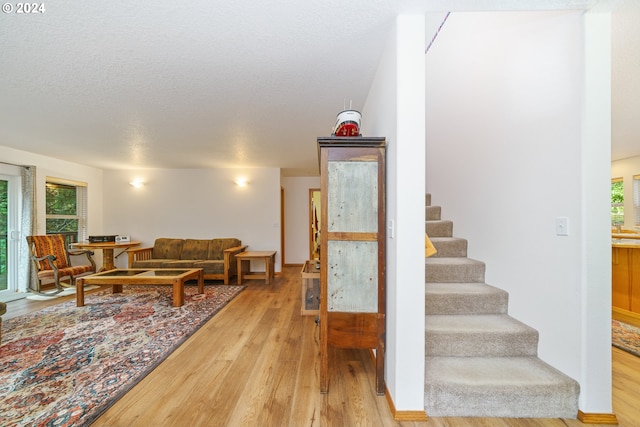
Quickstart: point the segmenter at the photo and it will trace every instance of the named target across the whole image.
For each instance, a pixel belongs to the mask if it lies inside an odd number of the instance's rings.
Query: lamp
[[[128,183],[135,188],[140,188],[144,186],[145,185],[144,181],[140,180],[135,180]]]
[[[234,181],[235,184],[241,187],[243,187],[247,186],[249,182],[246,178],[242,177],[238,177],[240,178],[236,178]]]

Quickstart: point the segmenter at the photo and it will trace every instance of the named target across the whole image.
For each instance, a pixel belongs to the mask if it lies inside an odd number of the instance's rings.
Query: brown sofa
[[[196,239],[159,238],[154,241],[154,247],[136,248],[127,249],[129,268],[203,268],[204,279],[223,280],[227,286],[231,278],[237,274],[237,264],[235,255],[244,251],[248,247],[242,245],[240,239],[232,238]]]

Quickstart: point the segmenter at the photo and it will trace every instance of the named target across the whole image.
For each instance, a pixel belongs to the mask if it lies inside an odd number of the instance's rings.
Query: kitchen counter
[[[636,233],[612,233],[612,239],[640,239],[640,234]]]
[[[616,238],[617,235],[612,235],[612,306],[615,318],[616,312],[628,315],[640,315],[640,239],[628,238],[628,233],[621,233],[625,238]]]
[[[623,248],[637,249],[640,248],[640,239],[630,238],[612,238],[612,247]]]

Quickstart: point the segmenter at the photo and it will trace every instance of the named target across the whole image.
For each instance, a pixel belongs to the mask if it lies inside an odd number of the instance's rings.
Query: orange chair
[[[1,334],[2,318],[1,316],[6,313],[6,303],[2,302],[0,302],[0,344],[1,342]]]
[[[30,249],[36,287],[34,288],[30,286],[30,290],[36,293],[47,295],[54,295],[63,291],[65,287],[74,287],[76,278],[80,276],[96,272],[96,265],[92,257],[93,252],[89,250],[68,250],[66,246],[64,236],[60,234],[54,234],[52,235],[27,236],[27,241]],[[85,256],[88,260],[89,264],[77,265],[72,265],[70,257]],[[43,283],[51,283],[52,281],[56,289],[46,292],[41,291]],[[69,278],[69,285],[64,284],[60,281],[65,278]]]

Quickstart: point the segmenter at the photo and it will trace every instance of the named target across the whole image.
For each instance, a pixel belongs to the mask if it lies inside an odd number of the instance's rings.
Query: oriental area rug
[[[0,351],[0,426],[86,426],[92,422],[168,356],[183,342],[238,294],[244,286],[206,285],[204,294],[197,294],[197,286],[187,285],[185,289],[185,304],[181,307],[172,307],[172,286],[124,286],[123,293],[112,294],[110,290],[86,295],[84,307],[76,307],[75,299],[30,314],[2,321],[2,343]]]
[[[612,320],[612,345],[620,349],[640,357],[640,328],[624,323],[620,322],[616,320]]]

